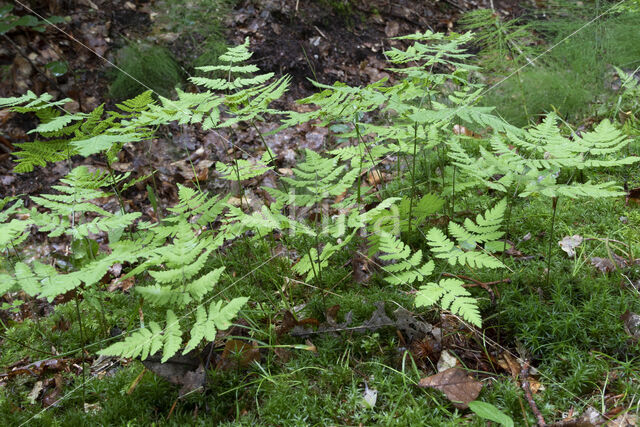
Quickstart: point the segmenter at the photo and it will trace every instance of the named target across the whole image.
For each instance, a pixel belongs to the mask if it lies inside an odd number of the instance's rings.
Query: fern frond
[[[383,231],[380,235],[380,250],[385,254],[380,256],[381,260],[394,262],[392,264],[384,266],[383,270],[389,274],[384,280],[394,285],[407,284],[412,284],[417,281],[420,282],[433,273],[435,265],[432,259],[425,263],[422,262],[422,251],[418,250],[411,255],[411,250],[408,246],[391,234]]]
[[[263,188],[282,204],[292,204],[298,206],[311,206],[329,197],[340,195],[353,185],[358,176],[358,169],[352,169],[344,173],[345,165],[338,166],[336,157],[325,158],[312,150],[306,149],[305,161],[293,169],[296,178],[282,177],[281,179],[298,192],[285,193],[276,189],[265,187]]]
[[[163,330],[159,324],[153,321],[149,323],[149,328],[143,327],[131,334],[122,341],[115,343],[104,349],[99,351],[98,354],[110,356],[114,356],[134,358],[140,356],[141,360],[145,360],[150,355],[162,350],[162,356],[161,363],[165,362],[177,352],[182,344],[180,324],[178,318],[172,310],[167,310],[166,315],[166,325]]]
[[[231,321],[246,303],[249,298],[242,297],[231,300],[222,308],[222,301],[214,302],[210,303],[208,315],[204,307],[198,306],[196,313],[196,321],[190,332],[191,337],[182,353],[185,354],[194,349],[204,339],[210,342],[215,340],[217,331],[225,330],[231,325]]]
[[[240,159],[236,160],[231,164],[225,164],[221,162],[216,162],[216,169],[220,175],[220,178],[233,181],[241,181],[260,176],[274,168],[270,165],[273,154],[267,151],[262,155],[261,159],[248,159],[250,160]]]
[[[483,215],[477,215],[475,223],[467,218],[463,225],[452,222],[449,223],[449,232],[457,240],[457,245],[439,229],[435,227],[430,229],[426,236],[429,245],[436,258],[446,259],[450,265],[467,265],[473,268],[500,268],[505,266],[501,261],[487,253],[475,250],[478,244],[482,243],[491,245],[504,234],[500,230],[506,207],[506,199],[503,199],[492,208],[488,209]]]
[[[447,278],[439,281],[438,283],[432,282],[420,287],[416,295],[415,303],[418,308],[422,306],[429,307],[438,304],[444,309],[446,309],[458,315],[468,322],[478,327],[481,327],[482,321],[476,300],[471,295],[463,286],[464,282],[457,279]]]

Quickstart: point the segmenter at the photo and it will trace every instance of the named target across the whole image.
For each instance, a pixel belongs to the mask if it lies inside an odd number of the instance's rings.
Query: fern
[[[32,196],[31,199],[42,207],[48,209],[50,213],[42,213],[34,208],[30,213],[32,222],[43,232],[47,232],[52,237],[68,234],[75,238],[87,237],[91,233],[107,232],[128,227],[141,213],[135,213],[116,215],[106,211],[90,202],[95,199],[109,196],[110,194],[99,189],[108,185],[108,174],[101,171],[89,172],[87,166],[81,166],[72,170],[61,182],[67,185],[56,185],[51,187],[62,194],[47,194],[39,196]],[[77,222],[76,215],[95,214],[99,216],[88,222]],[[116,182],[121,181],[126,177],[117,177]]]
[[[381,261],[382,260],[394,263],[384,266],[383,270],[391,275],[385,276],[385,280],[393,285],[408,284],[412,284],[417,281],[420,282],[433,273],[435,265],[432,260],[425,263],[422,262],[423,255],[421,249],[411,255],[411,248],[389,233],[382,232],[380,236],[380,250],[385,254],[380,256]]]
[[[282,177],[281,179],[294,190],[288,194],[278,189],[264,187],[264,189],[283,205],[288,204],[299,206],[311,206],[320,202],[324,199],[333,196],[337,196],[343,193],[352,186],[358,175],[358,169],[353,169],[345,172],[345,165],[339,165],[336,157],[325,158],[312,150],[306,149],[305,161],[299,164],[293,170],[296,178]]]
[[[613,183],[572,182],[559,184],[558,179],[562,171],[585,171],[599,168],[629,165],[638,162],[640,158],[630,156],[622,158],[619,154],[628,143],[628,139],[607,120],[600,123],[593,131],[584,133],[580,136],[574,134],[571,139],[563,135],[557,125],[557,116],[552,113],[547,116],[543,122],[523,133],[515,134],[508,132],[503,136],[494,134],[490,142],[490,150],[480,148],[480,157],[472,158],[461,145],[454,140],[447,143],[450,148],[449,156],[461,172],[461,182],[470,181],[504,192],[515,189],[520,197],[539,194],[549,197],[564,196],[572,198],[585,197],[597,198],[602,197],[615,197],[624,193]]]
[[[482,322],[478,307],[477,302],[463,286],[463,282],[457,279],[448,278],[441,280],[437,283],[432,282],[420,287],[416,295],[415,304],[419,307],[424,306],[429,307],[438,303],[443,309],[447,309],[463,318],[463,319],[476,326],[481,327]]]
[[[234,164],[228,165],[221,162],[216,162],[216,169],[222,179],[237,181],[245,180],[260,176],[272,169],[274,167],[269,165],[274,156],[269,150],[262,155],[261,160],[256,160],[252,159],[248,160],[243,159],[237,160]]]
[[[214,302],[210,304],[208,314],[202,305],[198,306],[196,312],[196,321],[190,332],[190,338],[183,352],[185,354],[192,350],[204,339],[207,341],[214,341],[216,336],[217,331],[225,330],[231,325],[231,321],[246,303],[249,298],[242,297],[233,299],[226,305],[222,308],[222,301]]]
[[[438,228],[431,228],[426,236],[430,248],[436,258],[445,259],[451,265],[459,264],[473,268],[500,268],[504,267],[503,263],[493,256],[485,252],[475,250],[479,243],[483,243],[487,246],[493,246],[497,239],[501,237],[503,233],[499,229],[501,225],[506,207],[506,199],[502,199],[493,209],[487,210],[483,216],[478,214],[475,223],[468,218],[462,225],[450,222],[449,231],[457,243],[450,239]]]
[[[172,310],[168,310],[166,314],[166,325],[164,329],[157,323],[153,321],[149,323],[149,328],[143,327],[126,337],[124,341],[118,342],[98,352],[98,354],[105,355],[135,358],[140,357],[143,361],[150,355],[154,355],[157,351],[162,350],[162,357],[161,362],[164,363],[178,351],[182,343],[180,325],[178,319]]]

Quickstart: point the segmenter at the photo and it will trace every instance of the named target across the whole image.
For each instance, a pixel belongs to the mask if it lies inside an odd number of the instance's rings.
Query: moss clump
[[[119,68],[113,71],[113,81],[109,90],[109,96],[117,100],[131,98],[150,88],[162,96],[169,96],[177,85],[181,84],[183,80],[183,74],[181,68],[168,50],[162,47],[143,45],[127,45],[117,53],[116,64]]]

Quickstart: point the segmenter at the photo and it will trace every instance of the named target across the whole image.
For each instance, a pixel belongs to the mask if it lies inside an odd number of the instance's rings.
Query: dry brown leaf
[[[57,373],[52,380],[53,384],[53,388],[48,391],[43,397],[42,402],[44,407],[48,407],[56,404],[56,403],[63,394],[63,388],[64,382],[61,374]]]
[[[121,291],[126,292],[132,287],[134,286],[135,282],[135,276],[133,276],[122,280],[118,279],[114,279],[110,284],[108,288],[107,287],[108,292],[112,292],[116,290],[116,289],[120,289]]]
[[[372,170],[367,173],[367,182],[372,186],[376,186],[380,184],[384,181],[385,177],[386,176],[379,171],[377,170]]]
[[[638,415],[628,412],[627,412],[612,420],[605,425],[608,427],[634,427],[638,425]]]
[[[517,360],[512,356],[506,352],[502,354],[502,357],[498,361],[498,365],[506,371],[510,373],[513,379],[517,379],[520,373],[521,367]]]
[[[527,380],[529,384],[529,387],[533,395],[537,393],[541,390],[545,390],[545,386],[536,379],[532,377],[528,377]]]
[[[625,329],[630,336],[636,340],[640,339],[640,315],[639,315],[628,310],[623,314],[621,315],[621,319],[624,323]]]
[[[464,409],[468,407],[468,403],[476,399],[482,388],[482,384],[467,374],[467,372],[459,368],[450,368],[450,369],[420,380],[418,385],[423,388],[430,387],[442,391],[446,396],[457,408]]]
[[[437,366],[437,372],[443,372],[449,369],[456,367],[458,364],[458,359],[447,350],[443,350],[438,361]]]
[[[244,340],[232,339],[226,342],[226,344],[220,359],[215,369],[224,370],[246,368],[254,361],[259,361],[261,357],[260,352],[255,342],[249,342]]]
[[[608,258],[592,257],[591,260],[591,264],[603,273],[611,272],[616,270],[616,264]]]

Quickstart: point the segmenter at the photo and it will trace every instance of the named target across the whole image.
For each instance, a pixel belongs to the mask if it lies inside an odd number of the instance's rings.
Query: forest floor
[[[452,315],[421,316],[402,308],[411,306],[412,296],[367,283],[377,266],[345,253],[342,266],[331,273],[332,288],[300,305],[261,318],[243,319],[226,336],[239,338],[206,347],[203,353],[216,351],[205,394],[193,390],[181,361],[161,367],[159,363],[117,358],[98,358],[93,351],[73,352],[87,338],[73,321],[76,307],[63,298],[50,303],[40,300],[17,311],[1,310],[0,317],[7,332],[0,344],[0,411],[10,424],[81,425],[88,419],[106,425],[183,424],[276,425],[484,425],[488,422],[452,402],[474,394],[504,411],[519,425],[534,425],[544,418],[559,425],[637,425],[640,394],[638,350],[640,299],[640,275],[631,242],[640,240],[637,194],[630,191],[628,199],[578,203],[559,202],[553,261],[547,265],[549,200],[526,200],[528,209],[513,209],[509,271],[499,278],[481,274],[467,279],[489,313],[483,331],[462,328]],[[174,57],[183,86],[189,89],[186,79],[220,41],[234,47],[249,38],[252,62],[264,72],[293,76],[289,92],[274,104],[276,108],[303,111],[308,107],[294,102],[317,91],[312,83],[366,85],[385,77],[394,80],[383,52],[409,43],[391,38],[423,30],[443,31],[458,30],[457,19],[467,10],[492,7],[503,17],[525,16],[543,2],[464,0],[429,1],[245,0],[214,10],[198,9],[195,16],[175,10],[190,2],[80,0],[76,2],[37,0],[29,3],[37,14],[67,16],[67,22],[40,32],[20,28],[9,35],[13,43],[0,45],[0,97],[19,96],[27,90],[72,98],[65,110],[89,112],[104,102],[110,110],[121,100],[109,95],[115,72],[109,63],[120,63],[123,46],[162,44]],[[125,145],[113,167],[118,172],[135,171],[140,176],[156,171],[158,205],[165,208],[178,203],[177,185],[196,181],[213,194],[239,190],[216,175],[214,162],[248,157],[263,147],[262,135],[277,157],[277,170],[286,175],[295,166],[304,147],[323,152],[337,143],[331,129],[305,124],[269,135],[278,123],[260,122],[254,127],[242,123],[229,130],[204,131],[195,127],[174,124],[160,130],[151,142]],[[102,157],[76,158],[22,174],[12,173],[14,144],[29,140],[37,119],[0,109],[0,196],[35,195],[47,191],[77,165],[107,166]],[[283,281],[282,296],[296,284],[283,260],[254,273],[252,268],[272,256],[272,248],[238,246],[225,253],[227,270],[240,277],[250,273],[250,280],[240,283],[238,292],[261,305],[271,303],[270,291],[255,284]],[[462,376],[452,388],[436,390],[416,387],[427,371],[437,374],[461,365],[474,376]],[[68,250],[68,241],[39,236],[27,245],[26,257],[38,258]],[[148,193],[142,188],[125,193],[126,204],[149,220],[158,219]],[[245,182],[243,199],[251,206],[268,197],[262,186],[274,186],[275,176],[267,175]],[[129,289],[122,285],[112,288],[113,319],[130,309]],[[390,194],[403,188],[389,176],[367,178]],[[627,170],[609,175],[636,188],[640,178]],[[89,385],[77,393],[82,363],[91,362]],[[66,62],[66,71],[57,76],[47,69],[47,63]],[[219,22],[211,27],[201,23],[215,15]],[[107,211],[116,203],[113,199],[103,201]],[[28,12],[16,5],[16,14]]]

